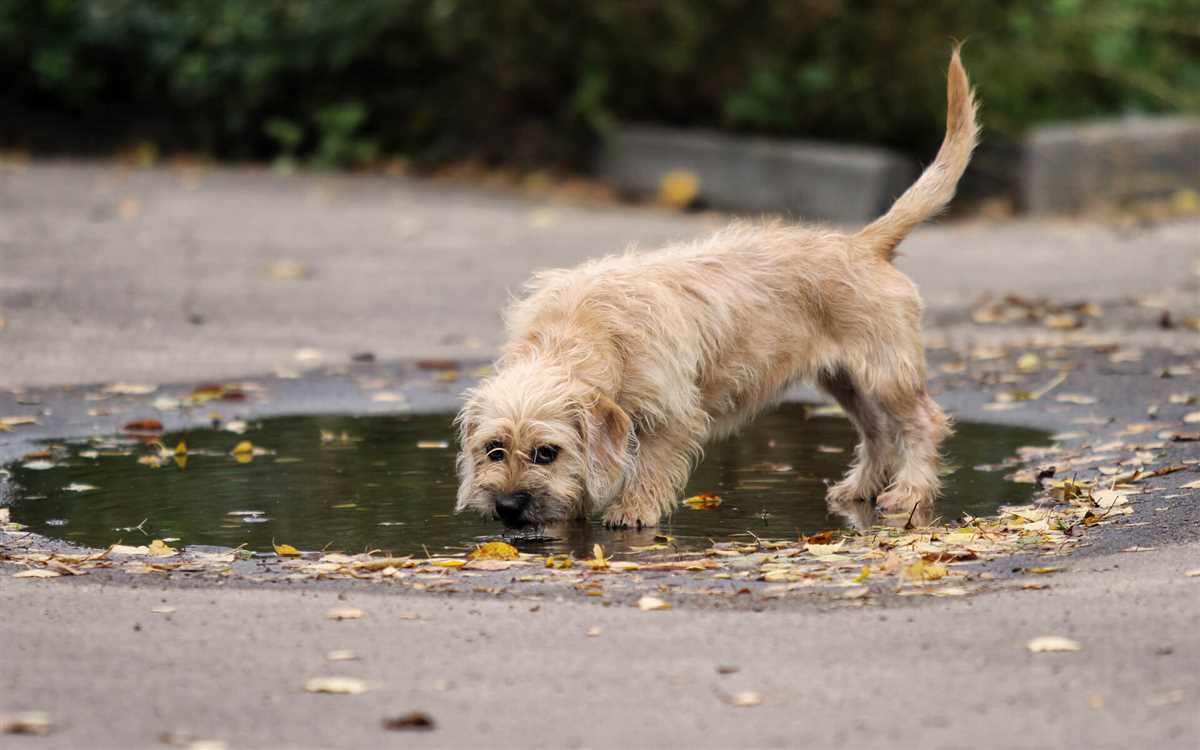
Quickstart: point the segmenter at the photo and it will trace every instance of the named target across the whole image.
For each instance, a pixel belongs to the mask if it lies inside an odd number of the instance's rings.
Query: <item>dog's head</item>
[[[635,461],[637,443],[630,417],[610,399],[570,376],[564,368],[537,362],[516,364],[505,368],[470,392],[458,418],[461,449],[457,462],[460,482],[456,511],[471,509],[513,527],[548,524],[583,517],[596,505],[610,500],[620,489]]]

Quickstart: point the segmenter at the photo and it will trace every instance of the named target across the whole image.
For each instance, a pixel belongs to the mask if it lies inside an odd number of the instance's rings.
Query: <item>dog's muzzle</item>
[[[532,499],[531,493],[526,492],[515,493],[497,496],[495,500],[495,510],[501,521],[507,526],[513,528],[520,527],[528,524],[524,517],[524,513]]]

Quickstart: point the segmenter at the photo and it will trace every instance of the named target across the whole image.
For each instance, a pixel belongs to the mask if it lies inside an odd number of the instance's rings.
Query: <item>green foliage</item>
[[[150,139],[169,149],[203,150],[222,157],[308,159],[321,166],[360,165],[386,152],[428,161],[470,157],[513,163],[583,164],[598,136],[616,120],[627,119],[879,143],[926,151],[936,142],[944,95],[941,74],[952,38],[967,39],[966,62],[985,99],[988,132],[1014,135],[1038,120],[1143,111],[1200,111],[1200,0],[655,0],[494,0],[0,0],[0,113],[0,139],[15,145],[49,145],[62,130],[89,132],[98,146]],[[28,123],[50,121],[57,127],[43,130]]]

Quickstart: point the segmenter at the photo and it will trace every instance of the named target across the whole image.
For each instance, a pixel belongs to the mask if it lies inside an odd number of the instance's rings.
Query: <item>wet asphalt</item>
[[[1003,589],[958,600],[882,598],[854,606],[800,596],[729,608],[694,595],[667,612],[642,612],[623,601],[600,603],[572,592],[531,587],[519,594],[422,594],[347,583],[206,584],[96,575],[42,581],[17,579],[0,563],[0,713],[45,709],[56,725],[49,737],[0,737],[0,747],[163,747],[190,738],[222,740],[230,747],[681,747],[825,745],[851,747],[1196,747],[1200,739],[1200,580],[1183,574],[1200,566],[1200,494],[1181,490],[1182,500],[1137,502],[1134,515],[1095,529],[1042,590]],[[395,413],[397,402],[375,400],[378,391],[403,393],[405,409],[447,413],[500,339],[498,308],[531,269],[708,230],[715,220],[633,208],[577,206],[410,180],[276,175],[259,170],[127,171],[103,165],[51,164],[0,172],[0,379],[0,415],[37,414],[40,424],[0,433],[0,463],[19,458],[39,439],[114,433],[128,420],[152,415],[172,430],[206,422],[209,410],[159,412],[151,403],[211,380],[259,383],[261,396],[219,407],[225,419],[320,413]],[[911,238],[902,264],[926,293],[937,399],[960,419],[1034,426],[1100,444],[1137,421],[1177,430],[1194,406],[1170,403],[1171,393],[1200,391],[1198,375],[1169,376],[1172,368],[1200,367],[1197,332],[1161,325],[1165,309],[1180,321],[1200,308],[1200,223],[1184,221],[1145,227],[1061,221],[964,223],[926,229]],[[970,308],[984,295],[1018,294],[1101,304],[1103,317],[1069,334],[1038,325],[980,326],[970,323]],[[1025,350],[1072,365],[1056,392],[1094,395],[1094,405],[1041,399],[998,412],[987,406]],[[373,688],[363,695],[312,695],[302,690],[306,678],[332,674],[361,677]],[[383,719],[415,710],[428,712],[437,726],[428,732],[384,731]],[[1079,640],[1080,653],[1030,654],[1024,643],[1044,634]],[[95,397],[101,385],[117,382],[154,384],[151,395]],[[1158,459],[1166,464],[1200,458],[1199,443],[1167,443]],[[348,602],[368,613],[361,621],[333,622],[323,613]],[[1200,477],[1194,466],[1156,481],[1163,494]],[[452,359],[463,377],[451,382],[423,358]],[[970,355],[1001,343],[1008,349],[999,361]],[[302,278],[281,278],[280,259],[300,264]],[[353,649],[358,661],[326,662],[332,649]],[[757,692],[760,705],[737,708],[733,695]],[[1018,387],[1037,386],[1051,376],[1030,375]],[[995,572],[1031,564],[1016,557]]]

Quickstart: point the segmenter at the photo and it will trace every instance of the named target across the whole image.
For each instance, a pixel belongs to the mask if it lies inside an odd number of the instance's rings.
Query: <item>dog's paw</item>
[[[846,505],[859,501],[870,500],[875,493],[870,488],[864,487],[861,482],[851,479],[845,479],[827,488],[826,499],[829,504]]]
[[[620,506],[612,506],[605,511],[602,518],[604,526],[609,529],[642,528],[657,526],[659,522],[659,514],[635,509],[624,508]]]
[[[918,518],[923,519],[932,514],[933,506],[933,497],[927,493],[922,493],[910,488],[897,487],[888,490],[878,495],[876,499],[876,506],[881,513],[888,515],[904,514],[913,516],[914,523]]]

